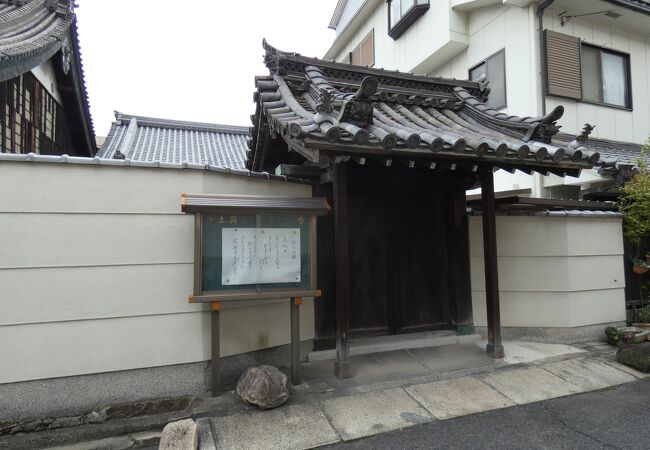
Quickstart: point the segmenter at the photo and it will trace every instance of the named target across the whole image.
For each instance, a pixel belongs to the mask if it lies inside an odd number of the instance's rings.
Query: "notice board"
[[[194,194],[182,194],[182,212],[193,213],[195,218],[194,267],[194,287],[190,302],[214,302],[244,300],[249,301],[278,298],[315,297],[321,295],[316,286],[316,217],[330,213],[331,209],[325,198],[304,198]]]
[[[309,217],[294,215],[239,214],[235,215],[203,214],[202,251],[202,292],[231,290],[275,288],[306,288],[310,286],[310,246]]]

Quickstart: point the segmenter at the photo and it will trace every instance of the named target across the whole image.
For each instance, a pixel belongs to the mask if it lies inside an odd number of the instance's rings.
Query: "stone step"
[[[442,331],[437,331],[385,336],[357,338],[350,340],[350,354],[351,356],[415,348],[432,347],[459,344],[470,344],[482,340],[479,334],[462,335],[458,335],[453,331],[446,330]],[[336,349],[316,351],[308,353],[308,361],[317,361],[332,360],[336,358]]]

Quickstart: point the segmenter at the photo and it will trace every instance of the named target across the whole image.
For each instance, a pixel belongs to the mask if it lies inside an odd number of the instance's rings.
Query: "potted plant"
[[[650,269],[650,267],[645,261],[638,258],[632,258],[631,261],[633,265],[633,273],[640,275],[647,273]]]
[[[643,342],[647,340],[650,335],[650,330],[646,330],[633,326],[631,327],[625,327],[619,328],[611,327],[607,327],[605,331],[607,338],[607,342],[612,345],[624,346]]]

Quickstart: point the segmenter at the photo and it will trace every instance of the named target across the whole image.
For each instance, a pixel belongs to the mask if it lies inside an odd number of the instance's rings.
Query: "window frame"
[[[360,66],[375,67],[375,49],[374,28],[372,28],[361,40],[358,45],[354,47],[352,51],[348,52],[347,63],[356,65]],[[353,60],[353,54],[358,51],[361,59],[361,50],[363,43],[370,37],[372,44],[372,64],[363,64],[363,61],[360,62],[360,64],[355,64]]]
[[[387,8],[387,22],[388,34],[393,40],[397,40],[410,26],[430,8],[430,0],[426,0],[426,3],[418,4],[418,0],[413,0],[413,4],[405,13],[401,15],[400,19],[391,28],[391,3],[396,0],[386,0]]]
[[[497,111],[507,108],[508,104],[507,86],[506,67],[506,61],[505,48],[502,49],[490,55],[484,59],[478,62],[472,66],[468,69],[468,80],[472,81],[471,78],[471,72],[483,64],[486,64],[486,72],[487,74],[487,61],[493,58],[502,53],[503,53],[503,62],[504,60],[503,68],[504,90],[504,105],[497,107],[489,107]],[[489,81],[489,75],[488,78]]]
[[[630,54],[629,53],[600,46],[580,40],[580,59],[581,81],[581,99],[578,101],[589,104],[628,111],[633,111],[633,104]],[[624,72],[626,80],[625,89],[626,106],[590,100],[586,100],[584,97],[584,82],[582,77],[583,65],[583,47],[586,46],[600,51],[601,65],[601,72],[600,76],[601,88],[603,83],[602,78],[602,54],[603,52],[623,57],[625,64]]]

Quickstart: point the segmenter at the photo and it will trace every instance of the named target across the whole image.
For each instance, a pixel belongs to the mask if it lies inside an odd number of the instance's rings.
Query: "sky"
[[[322,58],[334,40],[334,31],[327,28],[337,0],[109,0],[77,0],[77,13],[80,45],[87,90],[96,136],[106,136],[115,117],[114,112],[170,119],[250,126],[249,116],[254,113],[253,95],[255,75],[268,75],[268,70],[263,64],[262,38],[279,49]]]

